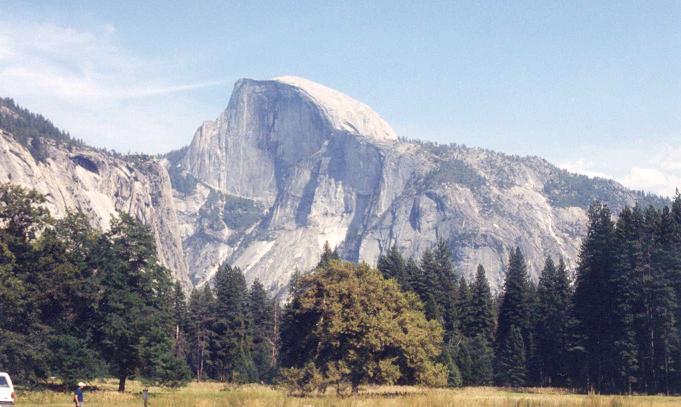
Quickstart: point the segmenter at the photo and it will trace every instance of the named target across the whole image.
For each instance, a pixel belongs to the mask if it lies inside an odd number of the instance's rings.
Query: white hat
[[[83,382],[79,382],[78,385],[78,387],[84,387],[87,385]]]

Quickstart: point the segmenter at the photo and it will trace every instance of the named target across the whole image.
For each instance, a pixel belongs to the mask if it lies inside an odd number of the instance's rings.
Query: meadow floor
[[[570,394],[560,390],[540,389],[509,390],[489,387],[454,389],[431,389],[416,387],[367,387],[362,389],[359,395],[345,398],[338,398],[332,393],[322,397],[288,397],[284,390],[264,386],[252,385],[233,387],[218,383],[191,383],[186,387],[176,391],[150,387],[149,407],[214,407],[221,406],[290,407],[400,407],[404,406],[425,407],[454,406],[469,407],[648,407],[681,407],[681,397],[647,396],[602,396]],[[144,406],[141,396],[142,384],[130,381],[128,391],[123,394],[116,392],[116,383],[112,382],[96,382],[97,390],[86,391],[86,406],[119,407]],[[70,394],[48,391],[18,391],[18,406],[36,406],[73,407]]]

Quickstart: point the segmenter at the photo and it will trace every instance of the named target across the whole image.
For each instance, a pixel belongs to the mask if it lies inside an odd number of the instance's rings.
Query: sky
[[[193,2],[157,1],[0,1],[0,96],[12,97],[19,104],[51,119],[56,125],[92,145],[128,152],[161,153],[187,145],[201,122],[214,119],[226,107],[234,82],[240,78],[267,79],[284,75],[301,76],[335,88],[371,106],[403,137],[487,148],[511,154],[541,156],[563,168],[588,175],[612,178],[631,188],[671,196],[681,183],[681,1],[420,1],[290,1]]]

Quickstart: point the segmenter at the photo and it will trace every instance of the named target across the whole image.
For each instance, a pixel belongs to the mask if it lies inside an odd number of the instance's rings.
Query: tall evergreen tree
[[[469,312],[470,315],[468,327],[466,329],[467,335],[474,337],[479,335],[487,341],[487,345],[491,346],[494,338],[495,324],[495,320],[493,300],[491,292],[484,267],[480,264],[477,269],[475,280],[472,286],[471,301]]]
[[[399,251],[396,245],[392,245],[387,254],[379,256],[377,267],[381,272],[385,278],[392,278],[397,281],[403,291],[410,291],[411,289],[407,273],[405,261],[402,255]]]
[[[176,281],[173,290],[173,307],[174,329],[174,352],[176,357],[186,358],[187,354],[187,339],[188,311],[186,297],[179,281]]]
[[[188,332],[189,352],[188,359],[191,367],[195,374],[197,381],[201,381],[205,378],[206,366],[210,372],[211,360],[212,360],[209,349],[209,344],[211,341],[212,333],[211,328],[213,324],[214,317],[213,313],[215,300],[212,292],[210,286],[207,284],[200,288],[196,288],[191,292],[188,310]]]
[[[125,391],[126,379],[138,370],[151,378],[163,372],[162,379],[172,379],[185,377],[185,366],[173,355],[172,336],[172,285],[169,271],[157,264],[154,239],[149,228],[133,219],[129,214],[121,213],[119,218],[112,221],[110,230],[102,239],[100,252],[96,257],[101,260],[98,266],[99,283],[102,291],[102,299],[99,307],[97,341],[101,346],[102,354],[119,381],[119,391]]]
[[[476,334],[472,330],[472,293],[470,288],[464,277],[461,277],[458,284],[458,290],[456,298],[456,314],[458,318],[456,326],[462,335],[468,337],[472,337]]]
[[[448,246],[444,240],[439,240],[434,250],[426,250],[423,254],[420,265],[421,277],[417,282],[416,290],[426,307],[426,312],[429,317],[439,320],[445,329],[445,342],[456,334],[458,318],[456,310],[457,306],[457,277],[454,271]]]
[[[276,306],[273,300],[269,299],[267,293],[261,283],[256,279],[252,285],[250,291],[249,305],[253,324],[253,336],[252,355],[257,374],[257,380],[265,382],[271,382],[275,371],[275,345],[274,341],[275,319]]]
[[[217,369],[220,381],[241,382],[251,382],[257,378],[256,368],[253,362],[251,353],[253,337],[252,321],[249,310],[249,299],[247,285],[243,274],[240,269],[224,263],[217,272],[214,279],[216,299],[215,316],[212,327],[213,334],[210,346],[213,361]]]
[[[537,292],[536,313],[537,317],[534,328],[536,345],[537,373],[539,384],[545,386],[567,386],[568,372],[569,325],[571,316],[570,310],[571,294],[569,275],[562,257],[557,268],[551,257],[547,257],[538,283]]]
[[[516,386],[525,383],[527,366],[518,367],[512,365],[518,361],[517,357],[522,357],[523,363],[527,363],[526,344],[531,334],[530,329],[529,284],[525,261],[522,253],[518,247],[511,252],[499,313],[496,341],[495,380],[498,384]],[[510,351],[519,349],[522,346],[522,355],[512,355]],[[513,327],[521,337],[520,341],[515,337],[511,337]],[[519,382],[522,377],[523,383]],[[512,367],[512,371],[507,370]]]
[[[581,363],[583,367],[584,377],[580,378],[579,383],[589,389],[604,391],[613,386],[607,379],[613,377],[612,370],[613,359],[611,312],[613,308],[611,278],[615,261],[613,241],[614,237],[614,230],[610,211],[607,206],[594,202],[588,212],[588,232],[581,246],[574,298],[574,312],[577,322],[577,330],[581,343],[577,348],[582,349]]]
[[[501,386],[509,386],[516,387],[525,386],[527,382],[527,374],[526,367],[527,363],[525,347],[522,333],[520,328],[512,324],[508,329],[508,334],[502,338],[499,344],[498,353],[496,358],[497,364],[495,371],[495,382]]]
[[[655,342],[654,346],[655,352],[653,363],[656,372],[657,382],[655,391],[669,394],[678,382],[674,375],[676,369],[673,363],[675,359],[681,362],[681,337],[679,333],[680,320],[677,314],[681,305],[680,298],[675,289],[675,281],[681,277],[681,247],[676,247],[675,237],[675,224],[672,212],[666,206],[661,213],[658,228],[656,245],[652,256],[653,270],[653,284],[651,296],[654,302],[653,307],[655,311],[654,332]]]

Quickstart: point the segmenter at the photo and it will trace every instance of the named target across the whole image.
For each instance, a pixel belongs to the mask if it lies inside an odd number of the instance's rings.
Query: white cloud
[[[116,27],[106,23],[98,33],[54,25],[19,25],[0,20],[0,96],[12,97],[20,104],[49,118],[75,136],[89,143],[125,151],[164,152],[189,142],[194,130],[206,118],[206,112],[215,112],[215,107],[202,106],[188,96],[187,91],[214,86],[227,87],[228,81],[184,81],[179,83],[162,75],[169,74],[166,67],[178,65],[178,59],[171,63],[137,55],[119,46],[116,40]]]
[[[650,145],[645,148],[641,148],[634,150],[620,150],[614,149],[596,156],[592,159],[582,158],[561,163],[560,167],[569,171],[586,175],[614,179],[630,189],[641,190],[668,197],[673,197],[677,188],[681,188],[681,148],[664,144],[659,145]]]
[[[584,158],[581,158],[576,160],[570,161],[566,161],[559,164],[559,167],[571,172],[586,175],[590,177],[598,177],[602,178],[613,179],[613,177],[603,172],[598,171],[594,170],[594,166],[592,162]]]

